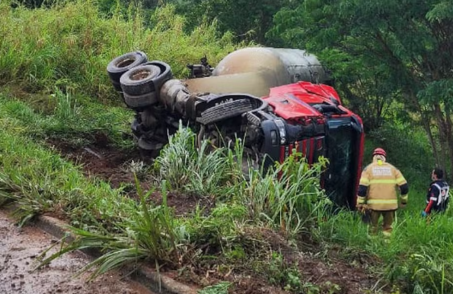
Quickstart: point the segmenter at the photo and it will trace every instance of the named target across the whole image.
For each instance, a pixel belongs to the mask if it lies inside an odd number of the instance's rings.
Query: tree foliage
[[[393,1],[387,0],[380,1],[366,0],[361,1],[343,0],[339,1],[325,0],[300,0],[296,9],[282,9],[274,18],[275,24],[267,36],[274,43],[293,47],[306,48],[319,55],[332,70],[338,81],[338,89],[344,93],[360,114],[364,116],[369,127],[379,126],[383,112],[389,104],[395,102],[402,106],[402,110],[397,115],[402,118],[409,118],[414,122],[423,126],[429,136],[437,163],[444,166],[447,158],[453,158],[453,141],[451,115],[453,71],[453,34],[453,2],[440,0]]]
[[[169,2],[173,2],[178,8],[179,13],[185,15],[189,23],[189,27],[196,26],[205,21],[211,22],[216,20],[220,33],[232,32],[238,41],[255,41],[261,44],[265,42],[265,34],[271,28],[274,15],[277,11],[291,2],[290,0],[263,0],[259,1],[241,0],[230,1],[226,0],[174,0]]]

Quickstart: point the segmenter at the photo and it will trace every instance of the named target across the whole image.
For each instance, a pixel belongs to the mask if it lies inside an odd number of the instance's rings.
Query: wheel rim
[[[134,73],[130,75],[130,79],[134,81],[138,81],[150,78],[152,78],[158,75],[157,73],[148,69],[141,69],[134,72]]]
[[[131,58],[129,58],[119,61],[117,65],[115,65],[119,68],[123,68],[126,67],[130,65],[134,62],[135,62],[135,59]]]

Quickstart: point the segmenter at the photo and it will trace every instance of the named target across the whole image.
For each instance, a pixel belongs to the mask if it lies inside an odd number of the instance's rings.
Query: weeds
[[[128,15],[122,15],[122,9],[115,10],[110,18],[104,18],[99,15],[97,6],[94,2],[76,1],[56,4],[50,9],[44,8],[30,10],[23,7],[11,8],[7,2],[0,3],[0,17],[2,42],[0,42],[0,84],[10,83],[21,84],[23,88],[30,92],[44,91],[48,93],[53,92],[55,85],[62,91],[73,93],[77,92],[106,101],[112,100],[118,103],[117,95],[110,84],[104,66],[115,57],[133,50],[142,50],[150,54],[152,60],[160,59],[170,63],[176,76],[181,76],[188,72],[185,66],[188,60],[197,61],[206,53],[210,61],[218,62],[221,57],[234,50],[232,39],[227,36],[218,39],[215,25],[203,25],[190,33],[185,33],[183,17],[175,17],[173,6],[157,9],[152,17],[155,23],[153,27],[145,27],[146,20],[139,9]]]
[[[287,264],[284,259],[282,255],[276,252],[272,252],[269,258],[267,271],[270,278],[270,282],[275,285],[280,285],[283,289],[296,292],[302,290],[302,279],[296,265]]]
[[[235,184],[235,180],[242,177],[241,171],[239,163],[235,160],[231,150],[224,147],[214,149],[212,152],[207,152],[210,147],[210,142],[206,140],[202,142],[201,146],[197,148],[196,143],[196,136],[189,128],[185,128],[180,125],[179,130],[175,135],[169,138],[169,143],[161,152],[160,156],[156,158],[155,165],[155,169],[159,180],[166,179],[173,189],[179,190],[190,193],[194,193],[200,196],[218,196],[223,194],[228,187]]]
[[[60,250],[49,257],[42,260],[40,266],[46,265],[56,258],[64,254],[75,250],[92,249],[96,249],[104,253],[80,271],[83,272],[94,267],[97,267],[90,277],[93,279],[106,272],[127,265],[136,264],[140,261],[148,259],[156,262],[157,266],[160,262],[168,264],[176,264],[179,259],[178,243],[180,244],[179,237],[185,237],[176,233],[177,224],[166,203],[166,184],[162,182],[162,190],[163,204],[158,206],[149,205],[148,198],[153,191],[146,192],[146,194],[142,192],[137,178],[136,181],[136,188],[140,197],[140,203],[135,207],[128,211],[128,215],[122,215],[119,219],[116,225],[115,235],[109,232],[99,233],[93,233],[89,231],[72,227],[71,230],[77,237],[75,240],[62,247]]]
[[[252,219],[261,219],[271,224],[279,226],[283,231],[289,233],[293,236],[310,227],[317,218],[316,214],[321,212],[324,206],[330,203],[321,189],[319,185],[319,176],[322,169],[325,164],[322,160],[310,167],[301,157],[301,155],[294,153],[283,164],[279,165],[274,169],[270,169],[263,177],[263,172],[251,169],[249,171],[249,179],[246,185],[242,200],[249,209],[249,214]]]
[[[44,115],[35,111],[31,107],[20,101],[6,97],[0,96],[0,100],[2,104],[0,111],[5,117],[14,118],[16,121],[14,128],[18,131],[37,139],[49,138],[62,140],[74,147],[86,146],[88,144],[96,142],[98,134],[103,134],[111,144],[126,149],[132,146],[131,140],[124,140],[124,133],[131,131],[128,123],[129,117],[129,113],[124,109],[111,107],[106,111],[102,105],[85,102],[80,104],[75,102],[77,99],[72,95],[59,92],[53,96],[47,95],[50,100],[58,100],[50,114]]]
[[[209,286],[199,291],[198,290],[198,294],[228,294],[228,288],[229,288],[231,284],[227,282],[222,282],[212,286]]]
[[[71,221],[90,226],[99,226],[98,221],[102,220],[107,228],[113,223],[119,214],[118,210],[127,208],[127,200],[121,197],[119,190],[112,190],[108,184],[86,179],[77,167],[65,161],[56,154],[31,141],[26,135],[29,130],[22,130],[22,134],[15,128],[11,128],[12,125],[20,126],[17,120],[11,119],[1,121],[3,130],[0,134],[0,187],[4,191],[3,196],[18,203],[20,210],[18,211],[22,224],[37,214],[52,212],[65,215],[71,218]],[[8,109],[9,105],[19,105],[14,102],[3,104],[0,108],[0,113],[4,113],[4,108]],[[33,112],[27,112],[29,116]]]
[[[80,106],[77,105],[77,101],[75,100],[73,95],[72,95],[67,92],[65,93],[60,90],[56,88],[54,94],[51,94],[51,97],[57,101],[55,110],[54,115],[57,120],[61,121],[65,121],[69,123],[76,121],[80,114]]]

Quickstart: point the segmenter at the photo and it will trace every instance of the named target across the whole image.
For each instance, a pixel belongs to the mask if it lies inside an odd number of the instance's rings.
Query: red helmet
[[[385,157],[386,157],[386,153],[384,149],[380,148],[376,148],[373,152],[373,156],[376,155],[381,155]]]

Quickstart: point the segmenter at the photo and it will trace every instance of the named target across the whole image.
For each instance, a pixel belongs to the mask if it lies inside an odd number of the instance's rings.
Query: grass
[[[110,84],[106,71],[106,65],[115,57],[130,51],[139,50],[146,52],[151,60],[164,60],[171,65],[175,76],[181,77],[189,73],[185,67],[188,62],[197,62],[205,53],[211,62],[216,63],[229,52],[233,51],[236,46],[231,43],[232,38],[228,34],[219,38],[214,25],[203,25],[188,33],[184,32],[184,18],[175,15],[173,6],[168,6],[157,9],[152,16],[154,27],[144,27],[144,16],[139,10],[132,8],[126,16],[118,9],[110,18],[104,18],[99,15],[97,5],[91,1],[75,1],[56,6],[52,9],[41,9],[11,8],[8,2],[0,2],[0,34],[2,38],[0,45],[0,84],[19,85],[28,92],[35,92],[55,93],[55,87],[67,93],[82,93],[86,96],[105,102],[112,101],[117,103],[117,95]]]
[[[219,258],[223,263],[218,267],[225,272],[247,266],[260,273],[263,267],[253,268],[253,263],[260,259],[273,266],[267,277],[276,279],[273,283],[291,291],[320,291],[318,286],[307,283],[266,246],[264,241],[247,232],[263,228],[281,233],[295,244],[301,234],[308,234],[325,250],[341,246],[340,254],[354,265],[366,258],[369,271],[393,286],[395,293],[453,293],[453,251],[452,210],[428,221],[419,217],[432,168],[427,140],[418,129],[396,124],[387,125],[368,138],[365,163],[369,162],[371,150],[379,145],[387,150],[390,162],[399,168],[407,178],[411,189],[408,208],[398,211],[393,236],[387,241],[380,237],[370,238],[367,228],[356,213],[344,210],[334,214],[327,213],[329,204],[318,184],[318,175],[324,163],[310,168],[295,156],[266,173],[250,170],[247,178],[242,175],[241,141],[237,141],[233,149],[219,148],[210,153],[204,152],[211,147],[208,140],[197,150],[194,135],[185,128],[175,135],[156,161],[154,176],[159,183],[152,188],[163,196],[163,203],[159,205],[152,203],[149,192],[141,191],[137,181],[138,200],[124,198],[121,189],[112,189],[108,183],[83,176],[81,168],[65,160],[43,143],[49,139],[64,140],[81,147],[94,142],[97,133],[105,134],[113,146],[124,148],[132,148],[132,141],[123,134],[129,132],[131,112],[121,106],[105,72],[106,64],[114,57],[128,51],[142,49],[153,59],[168,61],[179,78],[186,74],[185,63],[197,61],[205,53],[213,64],[228,52],[246,44],[232,44],[229,35],[218,38],[214,25],[204,25],[187,34],[184,29],[184,18],[175,17],[172,6],[158,9],[152,16],[153,27],[144,27],[143,15],[133,9],[125,16],[119,9],[109,18],[100,17],[95,4],[77,1],[49,9],[28,10],[21,7],[13,9],[6,3],[0,3],[0,82],[2,86],[0,102],[0,205],[16,202],[20,226],[42,213],[52,213],[64,217],[73,227],[73,231],[78,237],[74,243],[65,244],[62,251],[44,262],[73,250],[83,248],[98,248],[103,255],[88,266],[96,266],[95,276],[122,265],[150,261],[157,266],[178,267],[183,263],[195,261],[212,267],[212,260]],[[208,198],[217,201],[210,211],[199,207],[190,215],[176,217],[166,202],[167,190],[191,194],[200,199]],[[233,285],[222,283],[205,289],[203,293],[224,293]],[[329,291],[335,293],[337,285],[330,285]]]
[[[248,227],[266,227],[284,231],[292,239],[303,231],[308,232],[328,248],[332,244],[344,245],[344,256],[353,261],[363,255],[377,258],[384,267],[370,265],[371,269],[392,284],[398,285],[405,291],[416,293],[448,293],[453,289],[450,279],[451,273],[453,234],[449,225],[451,210],[445,215],[438,216],[429,223],[419,217],[417,207],[398,212],[394,236],[386,243],[380,238],[368,238],[367,228],[353,212],[341,212],[335,215],[327,214],[322,200],[323,195],[317,184],[317,175],[322,165],[309,170],[305,162],[293,160],[298,156],[290,158],[287,162],[266,174],[251,171],[247,178],[240,178],[237,172],[242,167],[231,149],[221,148],[210,157],[198,158],[206,155],[195,148],[193,134],[187,129],[181,129],[156,161],[158,165],[167,164],[163,172],[155,175],[166,184],[156,188],[165,196],[167,187],[178,188],[187,193],[196,192],[197,197],[214,196],[219,202],[208,215],[202,209],[182,218],[175,218],[166,204],[154,206],[147,200],[148,194],[139,191],[140,201],[134,201],[123,197],[120,190],[112,189],[108,184],[84,177],[78,167],[63,160],[56,154],[39,143],[36,133],[47,134],[46,125],[59,120],[55,116],[38,114],[21,102],[3,99],[0,109],[0,123],[3,131],[0,135],[1,166],[0,171],[0,195],[16,202],[20,207],[21,225],[39,213],[51,212],[63,214],[74,227],[74,232],[80,237],[76,243],[69,244],[60,254],[79,248],[94,247],[106,253],[91,266],[98,266],[96,274],[101,274],[110,269],[129,263],[135,264],[141,260],[156,260],[162,265],[175,266],[182,257],[201,261],[206,257],[196,249],[210,244],[216,253],[230,260],[243,260],[252,254],[242,233]],[[197,176],[191,178],[192,169],[186,169],[170,158],[179,158],[186,159],[185,164],[201,169],[212,160],[224,168],[224,175],[237,175],[236,181],[228,181],[220,177],[216,183]],[[176,182],[178,178],[188,178],[185,185],[175,186],[168,182]],[[36,127],[33,133],[27,125],[33,122]],[[210,177],[211,173],[198,173]],[[225,190],[231,197],[224,197]]]
[[[87,179],[80,173],[80,168],[65,161],[52,151],[31,140],[37,140],[24,126],[23,121],[16,118],[10,117],[1,121],[5,131],[1,135],[0,149],[2,153],[0,173],[2,196],[18,205],[21,226],[34,216],[47,212],[63,214],[73,226],[73,232],[79,236],[75,241],[64,246],[60,252],[44,260],[43,265],[60,255],[77,249],[94,248],[106,253],[89,265],[98,267],[93,277],[106,271],[130,263],[136,263],[142,260],[155,260],[159,265],[175,266],[188,251],[192,253],[184,257],[204,259],[203,254],[196,253],[201,248],[207,245],[217,247],[215,254],[230,256],[242,246],[244,240],[241,233],[245,226],[254,226],[247,218],[252,208],[244,205],[245,190],[249,189],[242,178],[234,182],[221,181],[218,185],[233,191],[231,195],[235,196],[219,202],[210,214],[199,213],[185,218],[176,218],[166,204],[166,178],[161,174],[162,185],[160,191],[164,202],[160,205],[153,205],[148,199],[151,192],[143,193],[138,182],[136,184],[140,201],[122,197],[120,190],[111,188],[108,184],[91,179]],[[191,155],[201,155],[194,145],[176,148],[171,145],[186,143],[177,139],[181,137],[189,138],[193,136],[189,129],[181,129],[172,142],[162,153],[162,157],[174,155],[173,150],[188,150]],[[228,148],[219,148],[213,160],[226,162],[225,166],[231,168],[226,174],[241,170],[242,162],[236,161]],[[282,220],[280,206],[273,206],[265,212],[272,213],[277,217],[272,218],[264,215],[256,221],[260,225],[265,224],[279,228]],[[288,201],[285,209],[293,211],[294,220],[306,219],[312,216],[295,210],[295,202]],[[295,234],[304,228],[296,221],[294,226],[289,225],[281,228]],[[278,169],[285,179],[291,179],[288,173],[295,166],[292,164]],[[0,112],[9,111],[11,103],[19,102],[4,102],[0,107]],[[275,173],[270,173],[261,179],[268,182],[275,181]],[[199,187],[188,185],[185,191],[199,191]],[[284,185],[275,187],[276,195],[283,195],[282,189]],[[192,162],[200,164],[200,159],[191,156]],[[169,159],[159,158],[156,162],[165,162]],[[211,183],[206,182],[206,187],[211,187]],[[32,116],[33,112],[29,110],[28,114]],[[291,223],[293,219],[284,219]],[[43,118],[37,114],[38,120]]]
[[[453,289],[453,284],[449,277],[453,276],[451,262],[453,258],[452,250],[453,242],[453,235],[451,223],[452,217],[450,212],[445,215],[438,215],[429,221],[420,217],[418,211],[398,211],[397,220],[394,226],[394,231],[391,238],[387,240],[381,236],[369,238],[366,225],[361,223],[357,216],[347,212],[331,217],[319,227],[320,233],[324,242],[344,244],[348,249],[347,255],[353,261],[364,254],[373,257],[377,257],[386,266],[374,269],[390,282],[401,286],[405,293],[450,293]]]
[[[238,143],[235,151],[228,148],[215,148],[212,152],[208,152],[212,147],[210,142],[206,140],[201,144],[200,148],[196,148],[196,134],[180,125],[178,133],[170,138],[168,146],[162,150],[161,155],[155,161],[154,167],[157,173],[157,181],[167,180],[172,189],[201,196],[216,196],[225,195],[230,187],[238,184],[238,181],[242,180],[242,171],[240,168],[243,147]],[[239,161],[235,159],[239,157]]]
[[[5,196],[17,202],[20,210],[22,224],[37,214],[48,212],[65,215],[71,222],[88,227],[97,226],[101,223],[106,227],[112,227],[120,213],[117,208],[129,209],[131,203],[121,195],[120,190],[113,190],[107,183],[87,180],[80,171],[78,167],[62,159],[54,152],[30,140],[23,123],[13,118],[7,118],[3,110],[9,105],[7,103],[2,105],[1,113],[3,118],[0,122],[3,130],[0,134],[0,189],[6,191]]]
[[[66,142],[74,147],[83,146],[97,141],[96,137],[100,135],[105,136],[111,145],[124,149],[133,148],[133,144],[130,138],[130,128],[131,112],[122,107],[109,107],[107,110],[102,104],[96,103],[81,99],[79,103],[77,97],[57,91],[55,95],[45,95],[45,98],[41,97],[40,100],[42,103],[46,99],[56,105],[50,110],[44,111],[31,102],[28,94],[26,98],[17,99],[13,92],[6,91],[0,95],[0,100],[4,105],[1,110],[5,117],[14,118],[21,121],[25,125],[33,126],[33,128],[24,128],[23,131],[37,139],[58,139]]]

